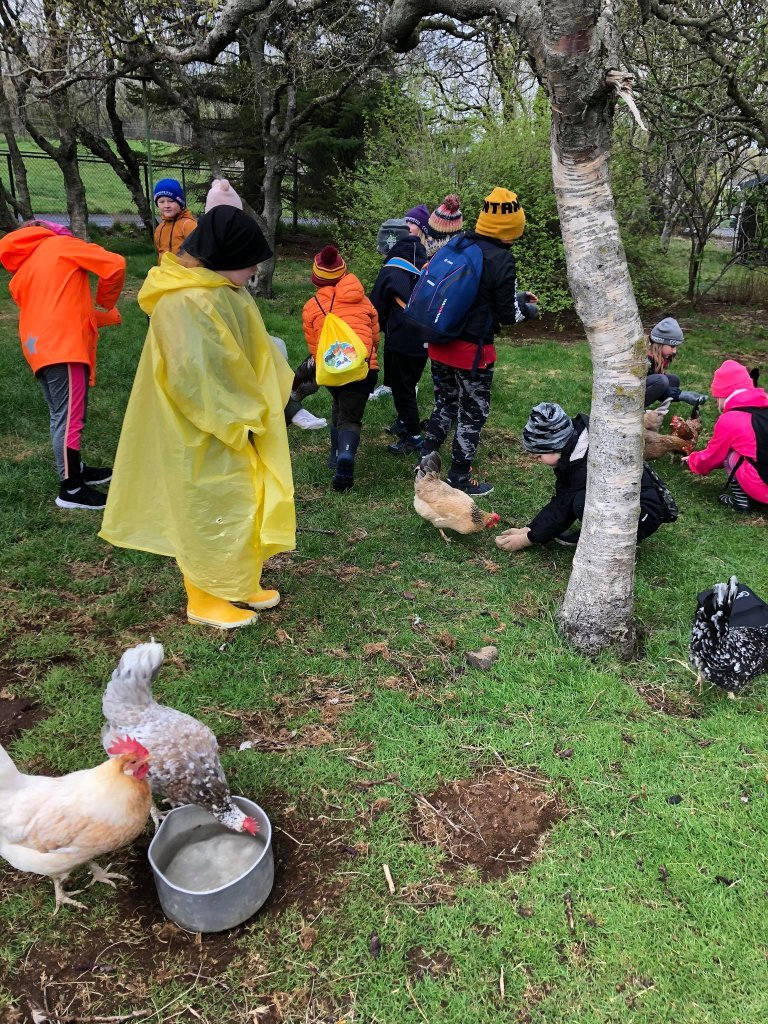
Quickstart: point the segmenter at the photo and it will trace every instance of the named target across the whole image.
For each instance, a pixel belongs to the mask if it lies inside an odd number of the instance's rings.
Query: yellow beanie
[[[504,188],[496,187],[484,201],[482,210],[477,220],[476,233],[510,243],[522,235],[526,221],[524,210],[518,201],[516,194]]]

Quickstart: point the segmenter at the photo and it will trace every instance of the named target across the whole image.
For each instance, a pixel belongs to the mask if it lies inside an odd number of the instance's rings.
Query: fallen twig
[[[395,895],[396,890],[389,866],[387,864],[383,864],[382,866],[385,877],[389,891],[390,895]]]
[[[573,908],[571,893],[566,892],[563,896],[566,918],[569,932],[573,937],[576,932]]]
[[[329,536],[337,536],[337,531],[333,530],[328,530],[316,528],[300,527],[296,527],[296,533],[308,533]]]

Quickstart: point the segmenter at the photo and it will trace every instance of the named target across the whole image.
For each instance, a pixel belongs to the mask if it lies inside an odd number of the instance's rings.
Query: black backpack
[[[677,520],[679,513],[676,503],[667,485],[663,480],[648,463],[644,462],[644,468],[650,476],[662,504],[662,522],[672,523]]]
[[[734,628],[741,627],[768,627],[768,604],[744,584],[738,583],[738,589],[729,620],[730,626]],[[698,594],[699,605],[703,604],[713,593],[713,588]]]
[[[729,484],[739,466],[745,461],[749,462],[755,469],[763,482],[768,484],[768,407],[735,407],[727,412],[740,411],[751,414],[752,424],[756,439],[756,459],[741,454],[729,478]]]

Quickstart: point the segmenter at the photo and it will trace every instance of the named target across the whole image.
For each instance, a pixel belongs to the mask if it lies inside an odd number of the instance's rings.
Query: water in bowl
[[[258,835],[254,837],[247,834],[230,832],[215,824],[196,827],[183,835],[162,870],[167,880],[173,885],[190,892],[205,892],[221,888],[239,877],[256,863],[265,845]]]

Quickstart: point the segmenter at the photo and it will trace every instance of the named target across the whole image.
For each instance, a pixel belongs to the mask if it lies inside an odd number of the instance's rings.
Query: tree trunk
[[[0,128],[7,144],[11,170],[13,174],[14,188],[14,195],[7,196],[8,203],[22,220],[32,219],[33,209],[28,184],[26,168],[17,142],[14,122],[9,103],[4,90],[4,84],[0,77]]]
[[[692,230],[690,251],[688,265],[688,280],[686,297],[689,301],[693,302],[696,298],[703,259],[705,244],[701,239],[695,230]]]
[[[659,245],[660,251],[665,255],[668,251],[670,242],[677,223],[677,217],[670,212],[667,213],[659,239]]]
[[[641,412],[644,392],[645,341],[616,219],[608,169],[607,152],[585,161],[560,152],[552,145],[552,166],[570,285],[578,315],[584,325],[592,354],[593,382],[586,505],[572,571],[560,616],[561,627],[575,647],[591,655],[610,645],[629,653],[634,645],[633,614],[636,538],[642,458]]]
[[[263,183],[263,208],[257,219],[271,249],[275,252],[277,229],[282,211],[282,184],[284,172],[284,164],[274,154],[267,154],[265,161],[265,171]],[[260,265],[256,273],[252,290],[257,297],[273,298],[273,279],[275,260],[274,256]]]
[[[88,211],[85,190],[78,164],[76,145],[73,140],[60,146],[58,150],[56,159],[61,171],[64,181],[67,209],[73,234],[87,241],[88,237]]]

